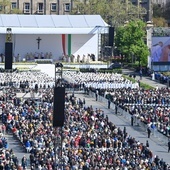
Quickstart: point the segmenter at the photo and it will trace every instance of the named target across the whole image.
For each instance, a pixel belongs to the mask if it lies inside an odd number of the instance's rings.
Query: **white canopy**
[[[14,34],[90,34],[103,33],[107,33],[108,24],[102,19],[100,15],[28,15],[8,14],[1,14],[0,17],[0,33],[2,34],[6,34],[6,29],[11,27],[13,35]]]

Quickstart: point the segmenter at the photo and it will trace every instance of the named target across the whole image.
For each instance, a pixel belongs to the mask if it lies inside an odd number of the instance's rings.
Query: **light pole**
[[[151,21],[147,21],[146,29],[147,33],[147,46],[149,50],[150,54],[149,52],[148,61],[148,66],[152,71],[153,69],[153,63],[151,55],[152,41],[152,37],[153,27],[153,23]]]

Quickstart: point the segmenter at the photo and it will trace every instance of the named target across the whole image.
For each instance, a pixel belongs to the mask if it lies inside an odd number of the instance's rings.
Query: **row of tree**
[[[161,27],[167,27],[170,23],[170,14],[169,16],[170,12],[170,1],[168,2],[164,5],[157,4],[153,4],[153,20],[154,26]]]
[[[115,28],[115,41],[114,46],[118,52],[118,55],[126,56],[124,57],[127,62],[135,62],[139,64],[140,65],[147,66],[147,58],[149,54],[149,50],[147,46],[145,41],[146,37],[146,25],[147,24],[142,21],[147,12],[145,8],[143,8],[140,6],[136,6],[131,3],[131,1],[127,0],[123,1],[119,0],[85,0],[80,2],[79,0],[75,0],[74,3],[74,7],[72,11],[72,14],[100,14],[102,17],[107,23]],[[125,26],[125,23],[129,23],[127,24]]]
[[[143,19],[144,15],[146,15],[147,12],[145,8],[143,8],[140,6],[136,6],[131,3],[131,1],[127,0],[103,0],[84,0],[82,1],[78,0],[74,0],[74,5],[72,10],[72,14],[98,14],[110,25],[115,26],[113,27],[118,27],[122,25],[124,25],[125,21],[129,21],[139,19]]]

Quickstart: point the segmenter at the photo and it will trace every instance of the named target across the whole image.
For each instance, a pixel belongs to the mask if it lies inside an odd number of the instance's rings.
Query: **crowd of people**
[[[139,89],[133,90],[135,89],[118,89],[115,91],[108,91],[104,94],[108,97],[106,98],[111,98],[111,101],[128,112],[132,115],[133,115],[138,119],[148,125],[155,128],[162,133],[167,136],[170,136],[170,103],[169,92],[170,92],[168,88],[159,88],[157,89],[147,90]]]
[[[121,74],[107,73],[85,73],[69,72],[69,71],[63,74],[71,80],[72,79],[76,83],[80,84],[85,88],[83,89],[88,89],[101,96],[106,97],[114,103],[127,111],[132,115],[134,115],[141,121],[153,127],[153,126],[162,133],[166,135],[166,136],[170,136],[170,108],[169,110],[170,103],[169,92],[170,92],[169,88],[157,88],[150,90],[145,90],[139,87],[139,84],[137,83],[134,84],[128,80],[124,79]]]
[[[167,75],[168,76],[161,74],[163,73],[158,72],[154,72],[155,78],[156,80],[163,84],[168,84],[168,86],[170,86],[169,79],[170,81],[170,77]]]
[[[57,139],[61,139],[61,136],[53,126],[52,122],[53,110],[53,86],[39,86],[37,92],[41,93],[42,99],[38,104],[35,100],[29,98],[22,101],[18,101],[16,95],[10,95],[10,102],[6,102],[4,99],[6,94],[1,94],[2,122],[6,129],[6,133],[12,132],[16,138],[20,141],[26,152],[30,153],[30,165],[32,170],[53,170],[59,165],[59,161],[65,169],[78,170],[86,170],[91,169],[98,170],[111,169],[115,170],[122,169],[127,170],[131,169],[152,170],[168,170],[169,166],[162,159],[157,156],[153,155],[152,151],[145,144],[141,143],[127,133],[125,126],[123,130],[115,126],[113,121],[111,122],[102,109],[95,108],[91,105],[89,107],[83,99],[77,98],[75,94],[65,94],[65,122],[62,128],[62,162],[60,158],[61,151],[57,144]],[[153,102],[152,92],[145,93],[145,91],[139,90],[138,87],[133,89],[124,87],[115,90],[109,89],[108,94],[113,96],[113,102],[118,102],[118,104],[129,103],[132,99],[142,103],[143,102],[150,97],[149,102]],[[115,78],[113,75],[101,75],[82,74],[79,76],[72,77],[79,86],[86,87],[85,81],[87,76],[89,78],[86,82],[90,83],[93,79],[102,83],[112,79],[121,83],[129,83],[129,81],[122,79],[120,75],[115,74]],[[17,73],[22,75],[20,80],[18,75],[18,82],[23,81],[30,82],[30,79],[33,79],[33,74],[35,75],[34,79],[39,85],[43,82],[45,75],[44,73]],[[6,167],[9,158],[4,158],[2,166]],[[28,166],[24,158],[21,165],[23,169]],[[55,81],[51,78],[46,77],[50,82]],[[66,73],[67,76],[72,76],[72,73]],[[36,88],[32,86],[28,86],[29,89]],[[90,85],[89,89],[93,90]],[[158,88],[155,93],[159,92]],[[103,80],[99,78],[103,76]],[[139,99],[137,99],[137,95],[139,95]],[[130,108],[126,108],[131,112]],[[16,165],[19,166],[19,165],[16,161]],[[10,163],[11,168],[13,164]],[[21,88],[18,85],[17,88]],[[140,96],[140,93],[144,95]],[[11,162],[14,159],[10,159]]]
[[[129,88],[134,89],[139,88],[139,84],[137,83],[133,83],[129,80],[125,79],[121,74],[113,73],[101,73],[97,72],[97,73],[92,72],[88,73],[76,72],[75,72],[68,71],[64,72],[64,77],[71,81],[73,82],[71,83],[79,84],[84,87],[88,88],[99,89],[106,90],[110,89],[109,90],[121,88]]]

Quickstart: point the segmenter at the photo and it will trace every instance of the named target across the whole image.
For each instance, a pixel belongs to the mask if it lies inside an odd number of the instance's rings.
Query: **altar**
[[[19,53],[20,57],[19,61],[29,60],[28,56],[26,57],[27,52],[31,59],[44,59],[39,57],[39,54],[43,53],[45,58],[46,53],[52,53],[52,57],[53,61],[57,61],[63,56],[68,56],[71,63],[72,62],[89,62],[84,56],[88,57],[88,54],[96,56],[96,61],[98,60],[98,56],[100,52],[99,48],[101,43],[101,34],[107,34],[108,32],[109,25],[102,19],[100,15],[32,15],[4,14],[0,14],[0,53],[5,54],[6,31],[9,26],[12,31],[13,55],[14,53],[15,58]],[[35,58],[34,53],[38,53]]]

